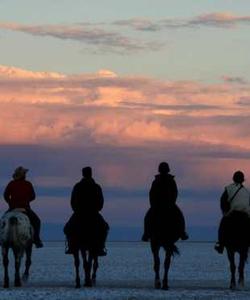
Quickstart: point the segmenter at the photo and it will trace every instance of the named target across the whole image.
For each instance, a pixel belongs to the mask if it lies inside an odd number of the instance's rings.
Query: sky
[[[250,171],[250,144],[249,139],[250,115],[250,35],[250,2],[243,0],[205,0],[201,1],[187,0],[108,0],[104,2],[93,0],[56,0],[52,1],[14,0],[0,0],[0,188],[2,193],[14,170],[19,164],[29,168],[29,178],[34,184],[38,196],[33,206],[45,224],[63,224],[71,214],[69,202],[72,187],[81,177],[81,168],[87,165],[93,166],[94,177],[103,188],[105,203],[103,213],[113,228],[127,230],[128,234],[135,228],[142,230],[143,217],[148,207],[148,192],[160,161],[168,161],[179,188],[178,204],[184,210],[189,228],[216,227],[220,218],[219,199],[225,185],[230,183],[234,171],[241,170],[246,174],[246,185],[249,186],[248,175]],[[1,200],[0,209],[2,213],[6,208],[6,204]]]

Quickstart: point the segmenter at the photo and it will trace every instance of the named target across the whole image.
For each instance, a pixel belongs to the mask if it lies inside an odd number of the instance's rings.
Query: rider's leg
[[[226,219],[224,216],[221,220],[218,231],[218,240],[215,245],[214,248],[219,254],[222,254],[224,250],[223,233],[224,229],[226,225]]]
[[[35,213],[35,212],[30,209],[28,209],[27,212],[27,216],[28,216],[32,226],[33,226],[34,232],[34,244],[39,248],[43,247],[43,246],[42,242],[40,238],[40,234],[41,222],[39,218]]]
[[[109,226],[102,216],[103,215],[99,214],[98,219],[98,232],[100,233],[99,236],[99,245],[98,256],[105,256],[107,254],[105,246],[108,233],[109,229]]]
[[[149,241],[150,235],[150,231],[151,223],[150,225],[151,218],[150,213],[151,215],[151,210],[148,210],[148,211],[145,216],[144,221],[144,232],[142,237],[142,241],[146,241],[145,242]]]
[[[181,236],[179,237],[183,240],[187,240],[189,237],[186,231],[186,227],[184,215],[183,214],[179,207],[176,205],[177,216],[178,216],[180,227]]]

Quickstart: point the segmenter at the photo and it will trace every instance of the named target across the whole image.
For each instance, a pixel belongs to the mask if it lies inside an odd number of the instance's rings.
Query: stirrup
[[[185,232],[181,235],[181,240],[188,240],[189,238],[188,234]]]
[[[148,242],[149,241],[149,237],[144,233],[142,236],[141,240],[144,242]]]
[[[41,240],[37,241],[34,242],[34,243],[37,249],[38,248],[43,248],[43,244]]]
[[[65,254],[72,254],[71,250],[70,249],[68,240],[65,240]]]
[[[103,248],[98,252],[98,256],[106,256],[107,254],[107,250],[105,247]]]
[[[219,242],[217,242],[214,247],[214,248],[219,254],[223,254],[224,248],[223,244],[222,246]]]

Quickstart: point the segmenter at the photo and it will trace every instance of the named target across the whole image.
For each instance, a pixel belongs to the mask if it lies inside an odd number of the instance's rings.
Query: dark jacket
[[[176,202],[178,194],[178,191],[176,183],[174,179],[174,176],[170,174],[160,174],[155,176],[155,179],[152,184],[149,195],[150,203],[152,209],[157,210],[167,209],[170,206],[174,205]]]
[[[104,202],[103,195],[101,187],[97,184],[95,183],[94,179],[90,178],[84,178],[74,186],[71,197],[71,205],[72,209],[76,214],[85,215],[91,214],[95,214],[102,210]]]
[[[21,179],[17,180],[12,180],[7,186],[4,192],[4,198],[9,205],[9,209],[22,208],[29,209],[30,207],[30,202],[35,199],[35,192],[32,184],[28,181],[24,179]]]

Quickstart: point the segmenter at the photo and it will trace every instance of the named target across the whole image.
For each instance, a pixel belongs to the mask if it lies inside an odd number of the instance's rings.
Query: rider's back
[[[97,213],[102,209],[103,205],[103,198],[101,189],[99,185],[95,183],[95,181],[91,178],[85,179],[87,178],[83,178],[82,180],[75,185],[73,191],[72,190],[71,204],[73,211],[78,214],[85,215]]]
[[[155,210],[159,210],[160,211],[168,208],[176,203],[178,192],[175,180],[174,181],[174,176],[170,174],[160,174],[155,176],[155,180],[153,181],[152,186],[150,190],[150,200],[151,208]]]
[[[35,196],[35,193],[32,184],[28,181],[23,179],[21,180],[14,180],[10,181],[5,190],[4,195],[5,200],[8,202],[10,209],[21,208],[29,208],[30,204],[29,205],[30,201],[34,200]]]

